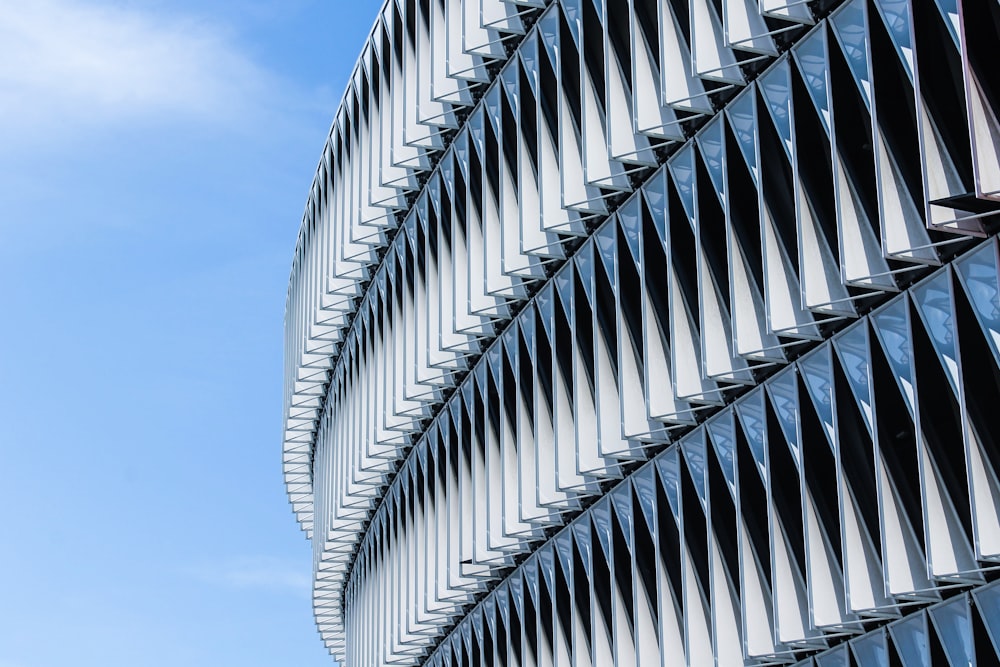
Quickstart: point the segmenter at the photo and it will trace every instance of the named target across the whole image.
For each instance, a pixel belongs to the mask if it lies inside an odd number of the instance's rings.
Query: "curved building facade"
[[[1000,389],[1000,246],[995,235],[1000,207],[1000,2],[991,0],[387,0],[363,49],[323,150],[297,242],[286,307],[284,471],[293,508],[313,547],[315,621],[331,653],[350,667],[385,665],[552,667],[756,665],[868,666],[993,665],[1000,640]]]

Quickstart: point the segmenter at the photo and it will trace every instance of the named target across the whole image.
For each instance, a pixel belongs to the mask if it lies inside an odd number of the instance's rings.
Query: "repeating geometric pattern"
[[[1000,79],[994,57],[1000,41],[1000,5],[994,0],[851,0],[843,2],[764,0],[388,0],[373,28],[324,148],[297,244],[287,300],[284,469],[293,508],[313,543],[316,622],[331,652],[349,665],[585,665],[930,664],[993,660],[1000,596],[989,584],[1000,561],[1000,431],[991,412],[1000,397],[1000,254],[993,234],[1000,205]]]

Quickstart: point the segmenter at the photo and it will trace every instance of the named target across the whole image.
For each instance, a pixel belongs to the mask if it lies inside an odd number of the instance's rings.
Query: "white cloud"
[[[236,589],[309,595],[312,587],[311,578],[307,563],[304,568],[301,562],[292,562],[268,556],[238,557],[221,564],[193,569],[192,574],[203,581],[219,586]]]
[[[59,133],[60,128],[112,124],[133,119],[189,118],[227,121],[238,116],[274,83],[273,78],[250,60],[219,27],[191,17],[166,16],[122,7],[82,4],[75,0],[34,0],[27,2],[0,0],[0,129],[14,138],[24,133]]]

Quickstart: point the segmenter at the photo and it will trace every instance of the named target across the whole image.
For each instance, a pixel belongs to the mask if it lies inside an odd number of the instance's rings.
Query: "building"
[[[773,664],[887,666],[996,665],[1000,635],[1000,439],[1000,268],[995,213],[1000,210],[1000,3],[981,0],[387,0],[366,43],[323,150],[297,242],[286,309],[284,470],[294,510],[314,548],[315,618],[328,649],[349,667],[380,665],[567,667]]]

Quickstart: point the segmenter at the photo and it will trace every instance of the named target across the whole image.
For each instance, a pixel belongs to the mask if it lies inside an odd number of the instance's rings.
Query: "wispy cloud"
[[[191,569],[191,574],[206,583],[232,589],[308,595],[311,591],[311,580],[307,565],[304,570],[302,563],[289,561],[267,556],[237,557],[225,562]]]
[[[33,0],[29,3],[0,0],[0,42],[3,52],[0,62],[0,127],[13,138],[24,133],[55,132],[67,126],[110,124],[137,118],[194,118],[226,121],[240,114],[247,106],[264,97],[268,88],[274,85],[273,77],[254,63],[220,27],[194,17],[157,14],[119,6],[83,4],[74,0]]]

